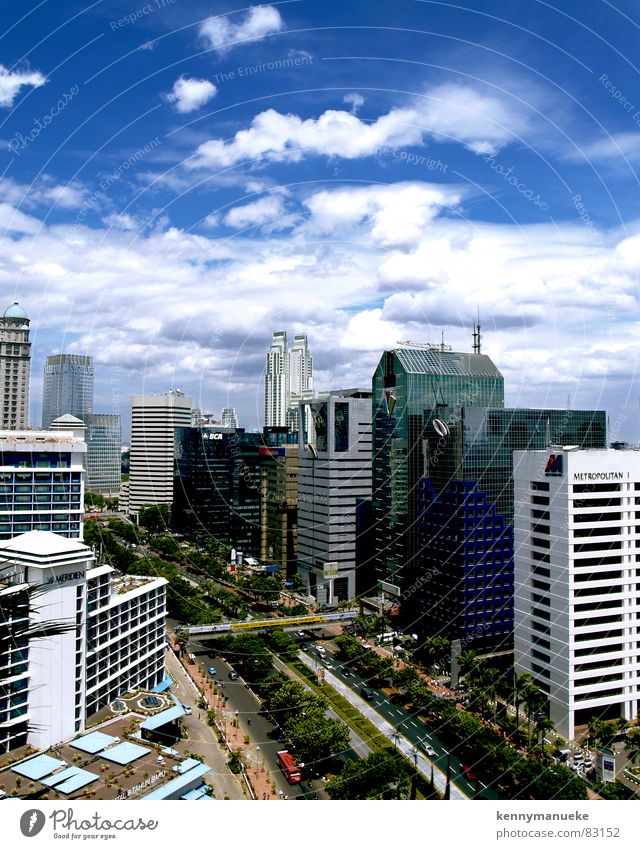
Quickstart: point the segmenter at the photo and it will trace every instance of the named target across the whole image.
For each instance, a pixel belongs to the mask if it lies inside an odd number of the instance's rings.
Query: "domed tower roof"
[[[18,301],[14,301],[14,303],[6,309],[4,313],[4,317],[23,319],[28,320],[28,317],[24,309],[19,305]]]

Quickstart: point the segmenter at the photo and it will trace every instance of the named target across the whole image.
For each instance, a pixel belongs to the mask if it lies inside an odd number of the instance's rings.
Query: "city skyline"
[[[507,14],[496,1],[468,11],[431,4],[268,5],[248,40],[241,38],[243,13],[201,3],[163,4],[129,22],[124,4],[107,1],[85,16],[77,0],[64,7],[38,10],[39,26],[53,34],[34,45],[29,27],[6,12],[13,39],[0,50],[3,72],[0,96],[7,167],[3,173],[0,254],[8,295],[23,303],[34,328],[32,421],[37,421],[43,359],[50,352],[91,353],[103,376],[96,383],[96,409],[123,413],[131,395],[180,386],[201,408],[235,407],[248,429],[261,426],[264,354],[274,327],[308,335],[318,389],[363,385],[373,372],[379,352],[403,339],[447,343],[459,350],[470,350],[472,326],[479,304],[486,352],[499,365],[510,385],[509,406],[567,407],[607,409],[623,438],[640,440],[636,376],[638,209],[635,169],[640,143],[624,11],[590,4],[579,24],[564,9]],[[79,49],[90,39],[99,39],[100,53]],[[237,33],[238,42],[220,42],[220,32]],[[79,51],[60,64],[69,44]],[[18,63],[28,53],[29,73]]]

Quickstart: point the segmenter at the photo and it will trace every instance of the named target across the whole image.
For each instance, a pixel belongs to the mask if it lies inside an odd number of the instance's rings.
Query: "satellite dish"
[[[448,425],[440,419],[437,418],[433,420],[433,427],[437,434],[442,437],[447,437],[450,433]]]

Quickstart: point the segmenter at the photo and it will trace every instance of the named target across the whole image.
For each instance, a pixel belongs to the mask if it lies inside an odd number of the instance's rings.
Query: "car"
[[[237,680],[239,676],[237,675],[239,674],[234,671],[230,671],[229,674],[229,679],[232,680]]]
[[[476,780],[477,777],[469,765],[463,764],[462,763],[461,768],[464,775],[467,780],[472,781]]]
[[[430,745],[426,745],[425,747],[425,751],[428,757],[432,758],[437,756],[437,754],[434,748]]]
[[[301,630],[295,632],[295,636],[299,638],[304,638],[305,636],[305,632]]]
[[[342,671],[343,677],[350,677],[354,674],[352,672],[347,669],[343,669]]]
[[[305,642],[302,642],[300,648],[303,650],[308,650],[309,648],[309,644]]]
[[[329,660],[322,658],[321,662],[324,667],[328,669],[333,669],[333,665],[329,662]]]
[[[326,654],[326,649],[322,646],[320,645],[315,647],[316,652],[321,656],[324,657]]]
[[[368,701],[372,701],[374,697],[374,692],[370,689],[363,686],[360,690],[360,694],[362,698]]]
[[[208,672],[211,677],[215,677],[217,675],[217,671],[215,667],[212,666],[208,668]]]
[[[182,707],[185,712],[185,715],[191,715],[192,713],[192,709],[190,706],[186,705],[183,704]]]

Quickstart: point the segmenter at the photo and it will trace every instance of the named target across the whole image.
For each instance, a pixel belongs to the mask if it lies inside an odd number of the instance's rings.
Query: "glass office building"
[[[513,521],[514,517],[513,474],[513,451],[542,449],[551,444],[576,445],[582,448],[606,448],[606,420],[604,412],[562,410],[461,407],[439,404],[424,413],[424,475],[419,484],[417,577],[412,607],[418,629],[424,634],[439,634],[478,648],[510,647],[513,625]]]
[[[387,592],[397,597],[409,591],[415,581],[416,557],[418,543],[417,510],[418,483],[424,475],[423,440],[425,425],[424,412],[444,403],[453,409],[472,406],[501,407],[504,402],[504,379],[487,355],[452,352],[441,347],[403,348],[384,352],[373,377],[373,502],[375,569],[370,581],[372,588],[378,580]]]

